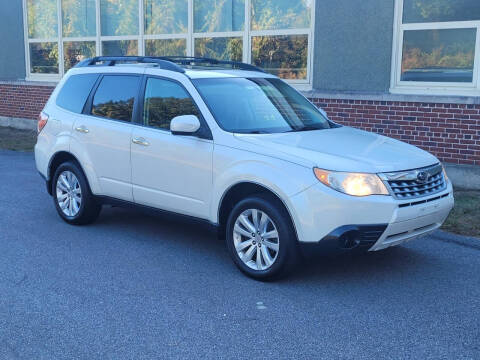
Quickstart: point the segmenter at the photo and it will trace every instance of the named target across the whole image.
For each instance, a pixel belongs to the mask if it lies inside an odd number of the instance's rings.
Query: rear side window
[[[184,88],[180,85],[174,82],[166,80],[154,78],[149,78],[145,89],[144,110],[144,124],[152,127],[166,130],[170,130],[170,122],[174,117],[184,115],[195,115],[200,118],[199,111],[193,100]]]
[[[133,113],[135,98],[137,93],[140,80],[139,76],[119,75],[107,76],[103,77],[93,98],[91,114],[97,116],[106,118],[131,122]]]
[[[98,78],[98,74],[82,74],[78,75],[74,75],[68,78],[58,95],[55,103],[60,107],[75,113],[82,113],[84,106],[93,86]]]

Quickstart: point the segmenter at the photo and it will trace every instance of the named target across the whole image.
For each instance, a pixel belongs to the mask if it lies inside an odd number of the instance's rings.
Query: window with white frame
[[[90,57],[104,55],[187,56],[209,57],[251,63],[294,83],[307,84],[311,82],[311,65],[315,0],[23,0],[26,45],[27,77],[33,80],[57,80],[80,60]]]
[[[396,0],[396,18],[392,73],[392,92],[445,93],[455,95],[477,95],[480,91],[480,0]]]

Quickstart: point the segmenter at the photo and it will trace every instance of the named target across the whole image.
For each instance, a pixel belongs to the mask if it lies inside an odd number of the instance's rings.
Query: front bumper
[[[440,227],[453,207],[454,202],[451,184],[447,186],[445,190],[436,194],[417,199],[413,202],[397,200],[390,196],[353,197],[340,193],[321,184],[317,184],[303,192],[290,198],[290,204],[293,208],[292,214],[296,228],[299,241],[306,244],[335,243],[341,248],[356,247],[351,245],[362,245],[371,251],[380,250],[390,246],[396,245],[429,233]],[[377,230],[376,235],[372,236],[366,242],[363,234],[371,227]],[[342,237],[342,232],[350,231],[348,238]],[[379,233],[378,228],[383,226],[383,231]],[[361,237],[355,240],[355,230],[357,235]],[[336,236],[339,241],[332,241]]]

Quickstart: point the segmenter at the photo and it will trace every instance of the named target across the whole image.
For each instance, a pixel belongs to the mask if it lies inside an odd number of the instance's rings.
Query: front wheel
[[[287,274],[293,267],[296,262],[298,252],[294,228],[289,215],[280,201],[272,197],[259,194],[240,201],[232,210],[228,219],[226,233],[227,247],[235,263],[243,273],[251,277],[260,280],[271,280]]]

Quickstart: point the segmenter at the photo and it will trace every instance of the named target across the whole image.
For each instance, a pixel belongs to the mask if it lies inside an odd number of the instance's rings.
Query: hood
[[[264,148],[269,154],[273,153],[278,157],[285,156],[289,161],[293,158],[298,158],[301,163],[309,162],[314,166],[329,170],[340,171],[376,173],[398,171],[428,166],[437,163],[438,159],[427,152],[406,143],[380,135],[348,127],[340,127],[331,129],[288,133],[252,135],[248,134],[235,134],[238,139],[258,146],[258,150]]]

